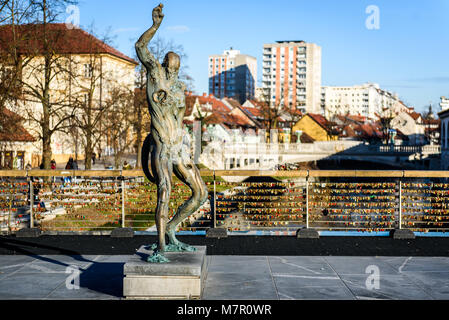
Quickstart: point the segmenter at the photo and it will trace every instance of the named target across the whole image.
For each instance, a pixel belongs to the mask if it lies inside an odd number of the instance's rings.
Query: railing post
[[[121,206],[122,220],[122,228],[125,228],[125,181],[123,176],[122,173],[120,178],[121,180],[121,187],[122,191],[121,202],[122,208]]]
[[[217,227],[216,222],[216,183],[215,168],[213,171],[213,189],[214,187],[213,194],[213,203],[214,213],[213,211],[214,228],[216,228]]]
[[[34,201],[34,190],[32,178],[31,177],[29,182],[30,192],[30,228],[34,228],[34,215],[33,211]]]
[[[403,181],[399,180],[399,229],[402,229],[402,182]]]
[[[309,226],[309,178],[307,175],[306,180],[306,227],[308,230]]]

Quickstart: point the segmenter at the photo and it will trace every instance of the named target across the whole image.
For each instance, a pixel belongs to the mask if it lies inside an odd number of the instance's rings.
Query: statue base
[[[151,263],[147,262],[148,256],[152,255],[153,251],[146,246],[141,246],[135,255],[124,265],[123,296],[127,299],[200,299],[203,291],[207,269],[206,246],[196,246],[197,251],[191,252],[168,252],[163,254],[171,261],[167,263]]]

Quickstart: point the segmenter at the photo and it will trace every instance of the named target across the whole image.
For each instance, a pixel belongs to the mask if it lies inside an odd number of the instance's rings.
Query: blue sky
[[[353,85],[368,82],[378,82],[382,88],[397,92],[404,101],[422,112],[431,101],[436,111],[440,96],[449,96],[449,18],[449,0],[414,1],[410,0],[313,0],[230,0],[224,1],[208,0],[170,0],[163,1],[165,17],[160,30],[161,36],[183,46],[187,56],[188,71],[195,81],[195,91],[200,94],[208,91],[207,64],[209,54],[220,54],[231,47],[258,59],[258,80],[262,75],[261,65],[263,44],[283,40],[302,40],[315,43],[322,47],[322,85]],[[134,41],[152,24],[151,11],[160,2],[149,0],[80,0],[80,27],[87,27],[93,22],[98,33],[104,33],[109,27],[114,38],[114,46],[127,55],[134,57]],[[379,30],[366,29],[365,22],[369,16],[365,10],[370,4],[379,7]]]

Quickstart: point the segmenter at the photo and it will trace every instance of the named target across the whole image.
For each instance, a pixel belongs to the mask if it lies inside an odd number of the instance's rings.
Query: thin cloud
[[[185,33],[190,31],[190,28],[188,26],[182,25],[176,25],[174,26],[169,26],[165,29],[176,33]]]

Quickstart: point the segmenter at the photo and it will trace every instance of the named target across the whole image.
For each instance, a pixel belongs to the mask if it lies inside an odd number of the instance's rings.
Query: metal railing
[[[445,232],[449,230],[449,171],[400,171],[318,170],[278,171],[239,170],[201,171],[209,191],[209,201],[179,226],[178,231],[204,231],[218,226],[236,232],[294,232],[303,227],[320,230],[341,231],[385,231],[400,228],[423,232]],[[0,171],[0,228],[3,233],[13,233],[22,228],[37,227],[45,231],[87,231],[110,230],[120,227],[129,227],[139,231],[156,231],[154,224],[154,214],[157,198],[155,185],[147,181],[140,170],[69,171],[45,170],[25,171]],[[174,177],[172,194],[170,200],[170,216],[190,195],[190,189]]]

